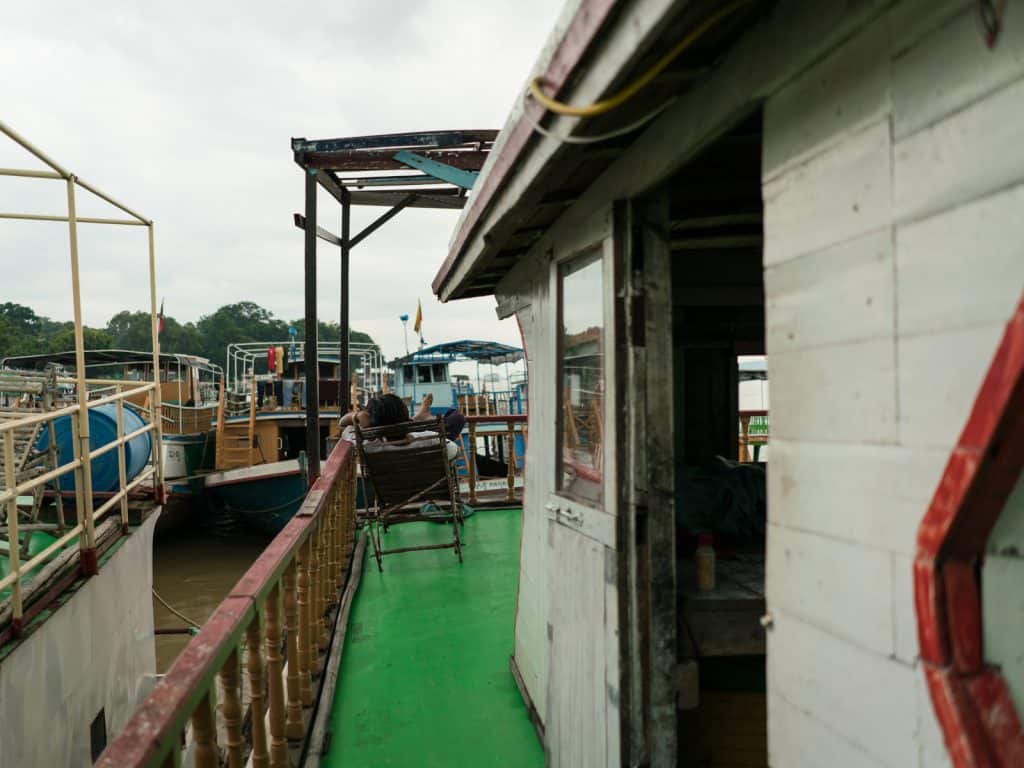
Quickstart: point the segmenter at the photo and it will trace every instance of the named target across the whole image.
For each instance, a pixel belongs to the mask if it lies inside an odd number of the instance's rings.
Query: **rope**
[[[536,101],[550,111],[562,115],[588,118],[599,116],[619,107],[634,96],[652,81],[680,55],[705,34],[740,8],[748,4],[754,0],[735,0],[708,18],[689,33],[666,54],[635,80],[614,95],[585,106],[575,106],[561,102],[545,94],[541,87],[542,77],[535,77],[529,84],[530,93]]]
[[[277,511],[288,507],[296,503],[299,503],[307,497],[305,493],[293,499],[276,506],[259,509],[245,509],[234,507],[226,502],[223,503],[225,509],[235,512],[240,512],[248,514],[259,514]]]
[[[596,135],[576,136],[556,133],[544,127],[529,114],[524,105],[523,118],[530,124],[533,129],[545,137],[552,138],[562,143],[576,145],[585,145],[594,144],[631,133],[643,127],[676,101],[676,97],[672,97],[637,120],[617,129]]]
[[[159,602],[173,614],[185,622],[192,627],[199,629],[201,625],[187,617],[172,606],[157,592],[155,588],[152,588],[152,594]]]

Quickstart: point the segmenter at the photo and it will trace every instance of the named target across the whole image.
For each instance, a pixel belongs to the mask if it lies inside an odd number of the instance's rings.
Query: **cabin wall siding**
[[[769,749],[771,765],[949,765],[920,667],[911,573],[916,531],[1024,283],[1024,154],[1024,16],[1010,20],[995,51],[988,51],[978,29],[975,3],[903,1],[894,6],[766,100],[764,152],[766,331],[773,404],[773,438],[769,477],[768,609],[774,620],[769,636]]]
[[[554,471],[553,439],[543,425],[554,424],[556,408],[554,397],[556,369],[555,354],[550,341],[554,319],[554,303],[548,301],[549,283],[546,270],[541,269],[542,279],[517,282],[518,291],[501,294],[506,298],[515,297],[516,315],[521,327],[530,383],[528,427],[529,438],[526,444],[519,582],[517,599],[513,654],[525,686],[542,722],[547,724],[548,624],[550,596],[548,586],[548,521],[544,505],[553,487]]]
[[[99,574],[87,580],[64,604],[57,606],[36,631],[0,663],[0,688],[7,694],[0,699],[0,764],[7,766],[90,766],[90,724],[102,708],[105,714],[108,742],[124,727],[140,701],[147,675],[152,680],[156,670],[152,597],[152,539],[158,515],[153,515],[131,534],[101,566]]]

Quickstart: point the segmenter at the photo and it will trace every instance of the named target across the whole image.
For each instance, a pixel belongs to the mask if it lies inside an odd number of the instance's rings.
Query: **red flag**
[[[164,329],[164,302],[162,299],[160,310],[158,316],[158,336],[162,333]]]

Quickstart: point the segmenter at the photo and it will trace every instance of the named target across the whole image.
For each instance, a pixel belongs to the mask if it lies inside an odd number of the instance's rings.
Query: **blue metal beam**
[[[454,185],[464,189],[472,189],[479,174],[475,171],[466,171],[441,162],[406,150],[402,150],[394,154],[394,159],[403,164],[421,171],[437,179]]]

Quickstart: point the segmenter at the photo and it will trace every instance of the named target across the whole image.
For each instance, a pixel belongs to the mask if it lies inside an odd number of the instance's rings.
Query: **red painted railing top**
[[[328,499],[327,493],[338,480],[344,467],[354,459],[354,449],[348,441],[339,441],[331,453],[321,474],[295,515],[247,571],[180,655],[121,732],[102,754],[96,765],[105,768],[148,765],[159,756],[169,741],[177,738],[226,659],[238,645],[257,608],[281,577],[301,544],[305,541]]]

